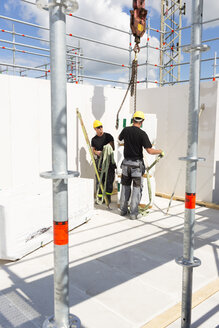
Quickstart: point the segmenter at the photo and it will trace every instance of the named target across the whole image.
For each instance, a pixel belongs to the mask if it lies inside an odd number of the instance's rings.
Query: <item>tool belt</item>
[[[145,172],[145,166],[143,160],[138,159],[140,160],[138,160],[124,159],[121,164],[121,169],[123,165],[134,169],[135,168],[140,168],[140,169],[142,173],[142,176]]]

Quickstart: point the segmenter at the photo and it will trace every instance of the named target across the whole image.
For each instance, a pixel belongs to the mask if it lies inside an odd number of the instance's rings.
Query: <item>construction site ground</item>
[[[69,245],[69,302],[70,312],[80,318],[82,328],[177,328],[181,327],[180,318],[181,310],[180,306],[182,287],[182,267],[176,264],[175,259],[183,255],[184,202],[172,201],[171,207],[168,214],[165,213],[169,203],[168,199],[156,197],[153,206],[147,215],[138,220],[130,220],[126,217],[119,216],[116,199],[114,195],[111,212],[103,205],[95,205],[95,211],[91,220],[70,232]],[[26,328],[41,327],[46,318],[54,314],[53,261],[53,242],[35,251],[16,262],[0,261],[0,328]],[[202,260],[202,266],[193,269],[193,294],[192,327],[214,328],[219,327],[219,282],[218,278],[219,268],[219,224],[219,210],[196,206],[195,242],[195,256]]]

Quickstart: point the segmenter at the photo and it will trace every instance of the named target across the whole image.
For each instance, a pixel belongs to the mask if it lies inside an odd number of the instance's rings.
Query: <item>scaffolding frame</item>
[[[172,84],[176,81],[178,82],[180,79],[180,67],[179,65],[181,61],[181,37],[182,19],[182,15],[185,14],[185,5],[186,4],[182,5],[182,0],[161,0],[161,22],[160,45],[161,50],[160,53],[160,66],[161,64],[160,73],[160,80],[161,86],[164,82],[168,82]]]
[[[84,21],[89,24],[94,24],[113,31],[127,35],[127,48],[122,47],[95,39],[84,37],[70,33],[66,33],[69,42],[72,36],[79,43],[73,46],[67,43],[67,78],[68,82],[81,83],[85,80],[90,79],[117,85],[127,86],[131,77],[131,68],[133,52],[131,31],[127,31],[81,17],[75,15],[69,14],[72,18]],[[0,15],[0,19],[13,22],[13,29],[9,30],[0,27],[0,35],[11,35],[11,40],[0,38],[0,50],[8,51],[12,52],[13,56],[12,63],[0,62],[0,73],[9,74],[18,74],[21,76],[31,76],[31,72],[35,72],[39,69],[40,74],[35,78],[50,78],[49,48],[45,44],[50,42],[48,39],[20,33],[15,30],[14,24],[19,23],[23,25],[25,30],[25,25],[50,32],[47,27]],[[146,88],[151,84],[156,84],[159,86],[163,86],[171,84],[186,83],[190,80],[188,78],[180,79],[180,70],[183,65],[190,65],[189,61],[181,62],[181,56],[176,57],[174,62],[162,64],[160,58],[164,59],[168,51],[172,51],[168,44],[163,45],[164,42],[161,42],[166,37],[164,31],[152,27],[148,20],[147,27],[147,41],[142,43],[141,50],[145,50],[146,60],[139,63],[139,67],[145,66],[145,79],[137,81],[140,85],[145,84]],[[80,44],[80,39],[101,47],[108,47],[123,52],[127,64],[115,62],[108,60],[86,56]],[[124,73],[124,69],[129,71],[128,76],[128,80],[124,79],[122,81],[115,78],[86,74],[86,61],[92,61],[97,63],[104,64],[120,68],[122,73]],[[19,65],[16,61],[16,53],[31,55],[32,56],[45,57],[46,60],[44,64],[39,64],[33,67],[26,65]],[[213,66],[207,70],[212,71],[212,75],[203,77],[200,80],[211,80],[216,81],[218,77],[216,72],[218,57],[212,56],[212,58],[202,59],[201,63],[213,61]],[[179,24],[174,27],[174,34],[179,35],[183,31],[192,27],[191,25],[183,27]],[[150,51],[159,51],[159,61],[155,63],[150,58]],[[160,39],[160,46],[158,47],[152,45],[151,40],[154,34]],[[23,42],[16,42],[20,38],[27,40],[33,40],[34,43],[39,42],[40,46],[36,46]],[[178,9],[182,17],[183,11],[182,0],[174,0],[175,6],[178,4]],[[151,68],[156,69],[157,78],[153,79],[149,79],[150,71]],[[219,38],[215,37],[202,41],[202,43],[213,42],[218,42]],[[202,22],[202,25],[218,21],[218,18]],[[180,44],[177,49],[181,53],[183,47],[188,46]],[[174,74],[174,70],[177,71],[177,79],[173,79]],[[36,4],[27,0],[21,0],[32,5]],[[168,76],[172,78],[171,82],[164,79]],[[163,79],[160,78],[160,72],[162,72]],[[161,21],[165,17],[161,15]],[[161,4],[165,1],[161,0]]]

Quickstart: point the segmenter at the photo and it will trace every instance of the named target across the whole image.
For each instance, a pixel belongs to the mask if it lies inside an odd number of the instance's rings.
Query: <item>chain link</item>
[[[135,46],[134,48],[135,56],[134,60],[132,62],[132,73],[130,81],[124,98],[120,107],[117,113],[116,124],[116,129],[118,129],[119,121],[119,114],[127,96],[129,90],[130,88],[130,93],[132,98],[134,95],[134,112],[136,112],[136,108],[137,90],[137,70],[138,64],[137,55],[140,49],[139,48]]]

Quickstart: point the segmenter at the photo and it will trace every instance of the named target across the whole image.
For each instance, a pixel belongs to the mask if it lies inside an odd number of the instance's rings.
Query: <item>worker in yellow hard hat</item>
[[[143,182],[142,177],[145,171],[145,168],[143,160],[143,147],[150,155],[155,155],[159,154],[164,157],[164,152],[153,148],[151,143],[146,132],[141,129],[145,116],[142,111],[136,111],[133,116],[133,125],[124,128],[118,137],[120,141],[124,140],[124,159],[122,163],[122,176],[121,181],[122,187],[120,201],[120,214],[123,216],[128,213],[128,202],[131,195],[130,212],[130,219],[138,219],[138,206],[140,202],[142,194]],[[131,185],[133,181],[133,188],[131,193]]]
[[[103,131],[103,125],[99,120],[95,120],[93,123],[93,127],[96,133],[96,135],[92,138],[91,143],[92,151],[96,159],[96,164],[98,168],[98,166],[100,157],[102,152],[105,145],[110,144],[113,150],[114,150],[114,139],[112,135]],[[111,200],[111,197],[113,189],[113,185],[115,177],[115,168],[116,168],[115,164],[111,163],[110,163],[107,176],[106,189],[106,195],[110,204]],[[100,188],[96,188],[99,189],[99,193],[98,197],[102,199],[102,194]],[[104,184],[105,179],[104,175],[103,178],[102,183]],[[98,187],[98,182],[96,178],[96,187]],[[99,167],[101,171],[101,163]]]

